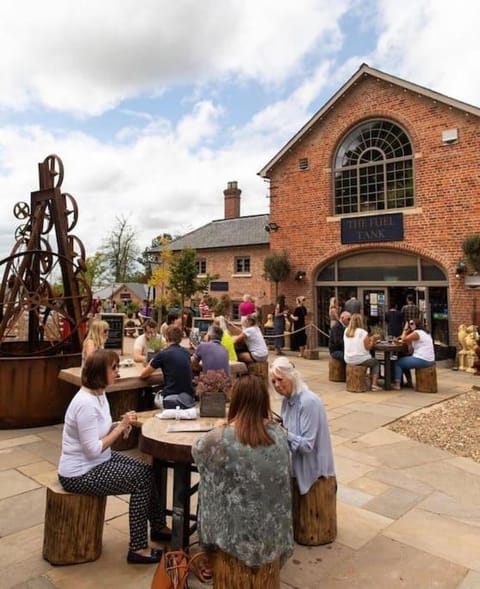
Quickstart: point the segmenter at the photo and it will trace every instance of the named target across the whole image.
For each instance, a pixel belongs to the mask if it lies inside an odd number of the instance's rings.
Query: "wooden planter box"
[[[221,392],[214,393],[205,393],[201,395],[200,402],[200,417],[225,417],[226,411],[226,397],[225,393]]]

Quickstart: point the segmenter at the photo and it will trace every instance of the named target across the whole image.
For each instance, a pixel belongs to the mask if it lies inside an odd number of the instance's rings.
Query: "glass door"
[[[386,333],[384,329],[384,322],[385,312],[388,308],[387,293],[386,289],[373,287],[366,287],[359,290],[359,299],[362,303],[362,309],[365,319],[366,327],[369,332],[379,332],[383,340],[386,336]]]

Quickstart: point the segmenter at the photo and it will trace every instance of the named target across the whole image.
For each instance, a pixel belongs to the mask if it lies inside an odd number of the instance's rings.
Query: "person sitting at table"
[[[279,573],[277,560],[283,562],[292,554],[293,538],[291,504],[290,460],[286,434],[283,428],[271,418],[270,401],[266,384],[262,378],[248,374],[237,378],[233,386],[231,401],[226,424],[215,428],[197,440],[192,447],[191,452],[200,475],[199,490],[199,538],[202,545],[215,547],[249,567],[258,567],[272,563],[272,576]],[[229,589],[240,589],[239,580],[232,576],[228,583]],[[213,570],[218,582],[219,570]]]
[[[344,363],[344,333],[352,315],[347,311],[343,311],[340,315],[339,320],[331,327],[329,337],[329,352],[332,357]]]
[[[228,354],[226,348],[222,346],[221,341],[223,332],[221,328],[214,324],[207,330],[206,341],[199,343],[191,357],[192,368],[194,372],[206,372],[209,370],[223,370],[228,379],[230,376],[230,370]]]
[[[105,496],[129,494],[129,522],[130,538],[127,559],[128,563],[148,564],[160,561],[161,551],[148,547],[148,521],[150,521],[151,540],[168,540],[171,536],[170,530],[165,527],[165,514],[159,508],[160,502],[154,482],[152,467],[142,461],[112,450],[112,444],[122,436],[127,436],[137,419],[136,413],[132,411],[125,413],[119,422],[113,424],[105,389],[114,382],[119,359],[115,351],[98,349],[86,358],[81,373],[82,386],[70,403],[65,414],[61,455],[58,468],[58,479],[65,490],[74,493]]]
[[[166,410],[178,407],[182,408],[190,408],[195,404],[195,400],[192,379],[192,370],[189,351],[180,345],[182,338],[182,329],[171,324],[166,331],[166,341],[167,347],[156,354],[140,374],[140,378],[147,379],[156,369],[161,368],[164,376],[164,386],[162,392],[163,406]]]
[[[237,354],[235,350],[234,340],[233,339],[228,328],[228,326],[224,316],[217,316],[214,320],[214,324],[221,328],[223,333],[221,341],[222,346],[226,348],[230,362],[237,362],[238,360]]]
[[[169,325],[174,325],[181,328],[182,327],[181,318],[177,312],[168,312],[166,319],[162,324],[160,328],[160,333],[163,338],[166,339],[166,331]]]
[[[109,324],[104,320],[97,320],[92,321],[89,327],[82,346],[82,363],[95,351],[99,349],[103,349],[109,334]]]
[[[410,346],[413,350],[413,354],[399,357],[395,363],[394,372],[394,381],[391,386],[395,390],[400,390],[401,386],[402,375],[404,372],[407,379],[407,383],[412,383],[411,368],[425,368],[435,365],[435,354],[432,336],[424,329],[421,319],[417,318],[408,321],[405,326],[401,336],[400,341]]]
[[[157,322],[152,319],[147,319],[143,325],[143,334],[136,338],[133,345],[133,360],[136,362],[146,362],[149,349],[149,343],[156,338],[161,338],[160,334],[157,333]]]
[[[295,482],[301,495],[307,494],[311,487],[317,479],[324,477],[335,477],[335,471],[333,453],[326,412],[323,403],[319,397],[310,390],[293,364],[286,357],[279,357],[273,361],[270,372],[270,380],[276,392],[283,397],[281,411],[283,426],[287,431],[287,438],[292,457],[292,465]]]
[[[265,362],[268,358],[268,350],[262,333],[257,324],[256,315],[252,314],[246,317],[245,322],[246,326],[242,328],[242,332],[234,338],[235,347],[239,361],[249,364],[256,362]]]
[[[371,391],[377,391],[382,389],[378,386],[379,368],[379,361],[371,356],[370,352],[379,339],[378,335],[369,336],[367,332],[363,327],[364,324],[362,315],[358,313],[354,313],[351,317],[349,324],[346,328],[344,334],[344,359],[346,364],[366,366],[370,369],[371,385]]]

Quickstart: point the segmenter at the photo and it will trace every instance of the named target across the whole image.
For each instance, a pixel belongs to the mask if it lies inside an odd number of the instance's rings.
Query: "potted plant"
[[[225,417],[226,409],[226,403],[230,396],[231,380],[225,374],[224,370],[209,370],[200,374],[197,383],[196,392],[200,401],[200,417]]]
[[[164,340],[158,335],[148,341],[147,352],[147,364],[156,354],[156,353],[163,349],[165,346]]]
[[[134,337],[135,335],[136,328],[135,321],[132,319],[128,319],[125,324],[125,336],[128,337]]]

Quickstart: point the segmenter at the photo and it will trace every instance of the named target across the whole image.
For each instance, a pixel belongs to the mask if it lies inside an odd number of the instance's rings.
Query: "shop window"
[[[245,256],[241,257],[236,257],[235,260],[235,273],[238,274],[246,273],[250,273],[250,256]]]
[[[367,211],[380,211],[414,206],[414,183],[413,152],[411,143],[405,131],[392,122],[384,120],[373,120],[363,123],[347,135],[336,152],[334,167],[334,214],[349,214]]]

